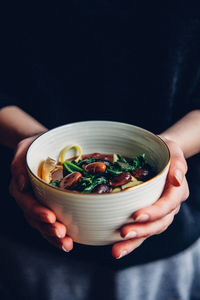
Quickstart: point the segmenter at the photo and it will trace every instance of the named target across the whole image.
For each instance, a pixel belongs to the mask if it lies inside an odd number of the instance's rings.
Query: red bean
[[[106,161],[113,162],[113,155],[111,154],[107,154],[95,153],[91,153],[93,154],[84,155],[83,158],[84,159],[92,158],[101,160],[105,161],[104,160]]]
[[[110,192],[110,187],[108,185],[104,184],[100,184],[96,186],[92,191],[94,193],[103,194],[101,193],[106,193]]]
[[[72,173],[64,177],[60,183],[60,187],[64,189],[73,188],[78,182],[82,176],[83,175],[79,172],[75,172],[73,173]]]
[[[105,172],[106,168],[106,165],[104,163],[100,162],[93,162],[95,163],[91,163],[85,166],[85,170],[88,172],[95,174],[96,173],[101,173]]]
[[[53,182],[54,181],[55,182],[57,180],[61,180],[63,177],[63,168],[59,167],[59,168],[56,167],[52,172],[51,174]]]
[[[124,172],[120,174],[116,176],[115,176],[111,179],[109,183],[111,185],[109,186],[116,187],[117,187],[125,184],[131,181],[131,177],[132,178],[130,173],[126,172]]]
[[[141,168],[143,169],[135,169],[132,171],[132,175],[138,180],[143,181],[149,177],[149,170],[147,169]]]

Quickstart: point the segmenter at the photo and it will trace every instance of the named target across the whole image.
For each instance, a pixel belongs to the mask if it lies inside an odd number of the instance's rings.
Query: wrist
[[[37,131],[33,131],[33,133],[29,135],[23,136],[21,136],[21,137],[18,141],[14,146],[13,148],[14,150],[15,151],[19,144],[22,143],[23,143],[24,140],[33,140],[37,138],[39,136],[48,131],[48,129],[47,128],[43,129],[45,128],[42,129]]]
[[[25,112],[20,108],[16,106],[7,106],[0,110],[0,144],[1,144],[10,148],[15,149],[18,143],[22,140],[28,137],[43,133],[43,132],[47,131],[47,128],[31,116]]]

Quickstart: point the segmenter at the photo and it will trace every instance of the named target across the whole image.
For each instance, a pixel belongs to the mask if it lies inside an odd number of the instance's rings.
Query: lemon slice
[[[65,163],[64,162],[64,158],[66,153],[73,148],[78,151],[79,155],[75,160],[77,163],[81,158],[82,154],[82,150],[80,146],[76,145],[70,145],[68,146],[67,146],[61,150],[59,154],[58,161],[60,160],[61,164]]]
[[[42,180],[43,180],[48,183],[50,182],[52,178],[51,173],[54,169],[56,164],[56,161],[53,159],[49,157],[43,162],[41,173]]]

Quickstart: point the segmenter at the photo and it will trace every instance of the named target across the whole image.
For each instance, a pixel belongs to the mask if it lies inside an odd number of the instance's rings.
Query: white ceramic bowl
[[[74,123],[58,127],[43,134],[36,139],[30,146],[27,153],[27,168],[35,195],[40,202],[51,209],[56,213],[58,219],[67,226],[67,234],[71,236],[75,242],[92,245],[103,245],[122,240],[118,230],[122,225],[133,221],[130,217],[135,211],[141,208],[152,204],[159,199],[164,187],[170,163],[170,156],[168,148],[164,142],[157,136],[146,130],[135,126],[117,122],[101,121],[88,121],[84,122]],[[149,164],[158,170],[158,174],[153,178],[139,185],[117,193],[99,194],[87,194],[61,190],[46,183],[37,176],[38,167],[41,161],[49,157],[57,159],[60,150],[70,144],[77,144],[81,146],[83,150],[83,154],[87,154],[95,152],[106,153],[117,153],[129,157],[133,157],[139,154],[144,153]],[[66,158],[72,157],[75,153],[69,152]]]

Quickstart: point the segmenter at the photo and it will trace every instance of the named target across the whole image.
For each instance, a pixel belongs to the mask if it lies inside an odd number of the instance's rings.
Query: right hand
[[[55,213],[46,207],[43,206],[35,199],[31,189],[26,168],[26,153],[30,144],[39,136],[37,135],[24,139],[18,143],[15,154],[13,160],[11,164],[11,172],[12,176],[9,189],[11,195],[16,201],[22,210],[27,221],[31,226],[39,231],[45,239],[55,246],[62,249],[67,252],[73,249],[73,240],[68,236],[65,235],[67,230],[65,225],[57,221]]]

